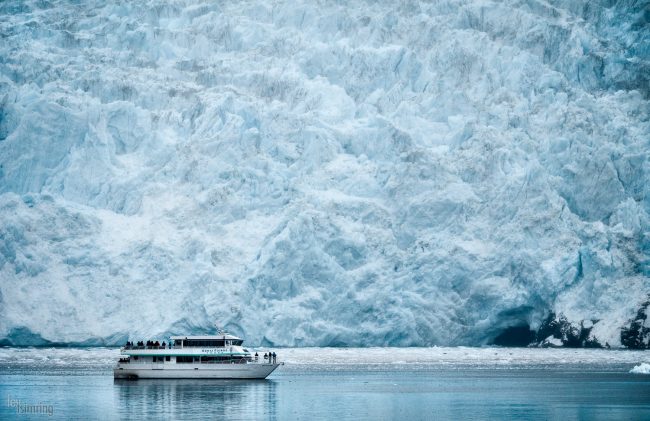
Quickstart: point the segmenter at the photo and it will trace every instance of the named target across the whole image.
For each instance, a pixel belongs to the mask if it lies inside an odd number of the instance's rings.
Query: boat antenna
[[[218,322],[219,321],[215,322],[215,326],[217,331],[217,334],[223,334],[224,332],[222,328],[220,328],[220,326]]]

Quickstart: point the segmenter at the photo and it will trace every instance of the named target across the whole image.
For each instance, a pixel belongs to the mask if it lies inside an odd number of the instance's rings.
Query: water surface
[[[357,349],[285,349],[278,352],[287,363],[266,380],[252,381],[184,380],[158,380],[114,381],[110,368],[119,351],[112,349],[4,349],[0,354],[0,418],[35,419],[122,419],[126,418],[267,419],[341,419],[345,420],[434,419],[650,419],[650,376],[628,373],[632,367],[650,359],[648,353],[598,350],[552,350],[481,348]],[[37,414],[19,413],[19,402],[42,410]]]

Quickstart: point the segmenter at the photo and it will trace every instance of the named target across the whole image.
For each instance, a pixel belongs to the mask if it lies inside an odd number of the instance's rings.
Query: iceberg
[[[630,373],[639,374],[650,374],[650,364],[646,363],[642,363],[630,369]]]
[[[0,4],[0,271],[0,345],[113,345],[127,340],[185,332],[213,332],[215,321],[255,346],[408,346],[560,343],[565,346],[649,346],[650,337],[636,317],[650,293],[650,32],[646,8],[639,2],[450,0],[428,4],[414,1],[329,3],[316,8],[308,2],[236,3],[155,0],[129,3],[25,0]]]

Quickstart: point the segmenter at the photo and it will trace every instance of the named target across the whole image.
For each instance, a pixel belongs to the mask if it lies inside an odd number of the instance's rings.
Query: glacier
[[[621,329],[646,322],[640,310],[650,291],[650,7],[632,0],[487,0],[306,2],[116,1],[16,0],[0,5],[0,345],[111,345],[135,338],[215,331],[214,323],[246,338],[252,346],[386,346],[479,345],[506,343],[510,332],[530,332],[529,342],[569,344],[566,335],[577,330],[584,343],[621,347]]]

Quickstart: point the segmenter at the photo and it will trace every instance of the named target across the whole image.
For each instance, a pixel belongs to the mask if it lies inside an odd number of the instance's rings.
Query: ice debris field
[[[509,344],[647,347],[650,337],[645,315],[650,287],[650,37],[649,12],[644,2],[570,0],[321,2],[103,1],[31,1],[0,2],[0,345],[110,345],[155,335],[214,332],[214,321],[254,345],[299,346],[407,346]]]
[[[628,372],[636,374],[650,374],[650,363],[638,363],[649,359],[644,351],[613,351],[590,349],[564,349],[465,347],[389,348],[369,347],[365,348],[272,348],[285,364],[280,371],[285,372],[325,371],[330,372],[355,370],[372,371],[397,370],[402,371],[437,370],[537,370],[586,370]],[[0,374],[37,374],[62,371],[74,375],[82,375],[99,372],[111,372],[120,354],[117,348],[0,348]],[[257,349],[261,357],[267,349]]]

